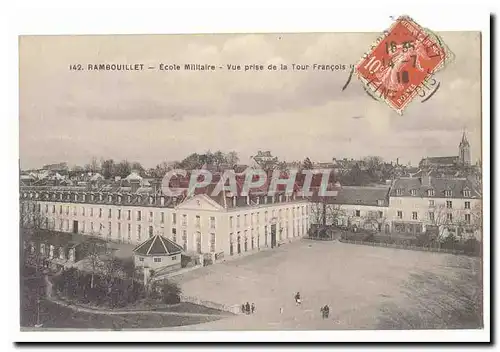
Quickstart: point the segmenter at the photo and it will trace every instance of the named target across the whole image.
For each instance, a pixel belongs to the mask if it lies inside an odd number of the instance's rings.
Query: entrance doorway
[[[73,222],[73,233],[76,233],[74,234],[78,233],[78,222],[79,221],[75,220]]]
[[[274,248],[276,245],[276,224],[272,224],[274,225],[271,225],[271,248]]]

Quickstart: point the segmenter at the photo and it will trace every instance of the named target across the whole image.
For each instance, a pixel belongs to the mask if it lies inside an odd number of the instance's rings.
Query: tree
[[[325,209],[325,216],[327,224],[331,224],[335,227],[344,225],[348,225],[350,222],[350,218],[347,211],[339,204],[328,204]]]
[[[435,228],[437,235],[437,240],[441,243],[450,243],[459,241],[459,238],[452,232],[445,231],[449,228],[456,229],[459,235],[460,235],[466,231],[481,231],[482,227],[482,212],[481,205],[477,204],[474,208],[470,210],[470,222],[466,220],[464,215],[468,213],[458,209],[447,208],[445,204],[440,204],[435,207],[433,218],[431,221],[431,225]]]
[[[202,165],[201,158],[200,160],[200,155],[196,153],[193,153],[180,162],[180,168],[188,170],[200,169]]]
[[[382,164],[383,164],[383,160],[381,157],[377,156],[368,156],[364,158],[363,157],[363,162],[367,169],[371,171],[372,170],[379,170]]]
[[[161,286],[161,293],[163,302],[167,304],[175,304],[180,302],[181,290],[178,285],[172,282],[168,281],[165,280]]]
[[[310,157],[306,157],[303,162],[302,164],[302,168],[306,170],[310,170],[313,169],[313,164],[309,158]]]
[[[47,217],[43,216],[41,212],[41,203],[34,199],[29,199],[20,201],[20,227],[24,230],[23,232],[30,237],[38,235],[40,231],[44,228],[48,227]]]
[[[233,151],[229,151],[225,156],[226,162],[232,166],[236,165],[239,161],[239,158],[237,152]]]
[[[364,217],[363,220],[363,225],[364,229],[369,230],[375,232],[380,232],[382,224],[384,224],[385,220],[385,217],[382,211],[382,217],[379,211],[368,211]]]
[[[97,173],[99,170],[100,172],[99,164],[96,158],[94,157],[93,157],[90,162],[90,163],[85,165],[84,170],[88,172]]]
[[[100,266],[101,270],[104,275],[103,279],[107,288],[108,293],[110,293],[113,287],[114,282],[117,277],[123,278],[126,275],[123,271],[122,261],[115,257],[109,257],[104,259],[103,259]]]
[[[130,164],[127,160],[123,160],[116,164],[115,166],[114,175],[117,176],[121,176],[119,177],[124,178],[126,177],[130,174],[132,169]]]
[[[106,179],[110,179],[110,178],[114,177],[115,173],[115,165],[113,159],[106,159],[108,160],[103,160],[101,163],[102,176]]]
[[[131,169],[132,171],[136,171],[140,173],[141,174],[143,173],[145,169],[144,168],[140,162],[132,162],[131,165]]]
[[[171,169],[169,165],[166,161],[165,161],[155,166],[157,167],[153,168],[155,169],[150,169],[149,173],[151,177],[158,178],[163,178],[167,172]]]
[[[91,234],[91,236],[87,237],[85,243],[84,242],[85,249],[92,273],[91,274],[91,288],[94,288],[94,277],[95,273],[103,268],[103,264],[102,256],[109,253],[106,242],[96,237],[99,234]]]
[[[284,161],[282,161],[277,163],[276,168],[277,169],[281,171],[289,171],[289,169],[288,164]]]
[[[346,185],[357,186],[365,185],[369,183],[370,179],[369,175],[364,171],[362,170],[361,169],[357,162],[344,177],[342,177],[341,183]]]

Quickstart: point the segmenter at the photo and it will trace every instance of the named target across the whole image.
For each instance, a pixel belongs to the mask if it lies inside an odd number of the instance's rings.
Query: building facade
[[[404,233],[414,235],[424,232],[433,232],[438,236],[445,236],[450,232],[461,238],[474,237],[479,240],[481,235],[479,230],[482,219],[482,200],[479,192],[467,178],[435,178],[428,176],[419,178],[402,178],[395,180],[389,195],[389,216],[392,220],[392,230],[397,233]]]
[[[354,230],[359,229],[364,229],[369,231],[389,233],[391,222],[389,218],[389,187],[340,186],[337,190],[337,195],[325,199],[326,204],[324,206],[321,202],[313,204],[313,223],[321,223],[322,213],[323,211],[326,217],[325,221],[326,225],[331,225],[343,227],[348,227]]]
[[[274,196],[235,196],[224,194],[219,197],[211,197],[205,194],[198,194],[189,198],[171,197],[155,194],[87,192],[83,190],[71,191],[38,190],[34,188],[21,189],[20,196],[21,213],[28,216],[22,216],[21,221],[35,223],[42,229],[94,236],[110,241],[134,244],[139,244],[156,235],[164,236],[181,246],[185,252],[208,253],[223,253],[229,255],[253,251],[266,247],[274,247],[280,242],[300,237],[306,234],[309,228],[310,203],[294,195],[278,194]]]

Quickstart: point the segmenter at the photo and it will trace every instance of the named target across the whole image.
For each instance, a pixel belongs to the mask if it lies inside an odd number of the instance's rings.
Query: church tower
[[[470,145],[467,139],[465,131],[463,133],[462,139],[459,145],[459,164],[462,165],[466,166],[470,166],[471,162],[470,153]]]

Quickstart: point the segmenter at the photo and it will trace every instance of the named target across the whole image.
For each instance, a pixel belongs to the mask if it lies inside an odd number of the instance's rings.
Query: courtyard
[[[363,329],[426,329],[461,328],[476,329],[482,327],[482,305],[481,262],[479,258],[446,254],[348,244],[337,242],[308,240],[304,239],[270,250],[192,271],[174,278],[180,285],[185,295],[229,306],[256,303],[255,314],[234,316],[217,321],[182,327],[181,329],[214,330],[274,330]],[[331,317],[322,320],[320,308],[328,303]],[[296,306],[293,296],[297,291],[302,295],[302,305]]]

